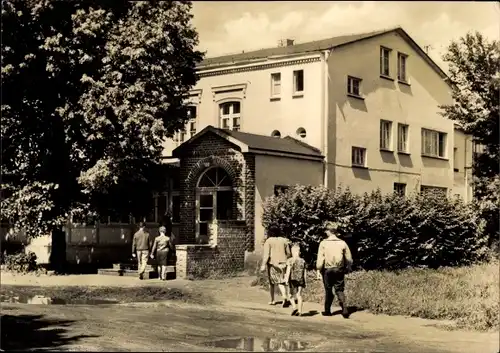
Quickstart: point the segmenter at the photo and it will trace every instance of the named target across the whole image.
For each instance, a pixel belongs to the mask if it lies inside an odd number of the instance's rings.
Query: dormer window
[[[281,135],[280,131],[276,130],[274,130],[271,134],[272,137],[280,138],[281,136]]]

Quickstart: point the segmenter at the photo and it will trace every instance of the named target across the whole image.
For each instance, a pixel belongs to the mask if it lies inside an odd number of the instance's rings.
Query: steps
[[[113,268],[108,268],[98,269],[98,274],[103,275],[125,276],[130,277],[138,277],[137,264],[123,263],[118,264],[113,264]],[[155,268],[151,265],[147,265],[146,270],[144,274],[144,279],[151,279],[158,278],[158,274]],[[175,266],[167,266],[167,279],[175,279],[176,275]]]

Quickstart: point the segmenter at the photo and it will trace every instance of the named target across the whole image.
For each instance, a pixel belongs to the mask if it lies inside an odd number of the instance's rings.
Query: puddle
[[[209,342],[204,344],[204,345],[209,347],[231,349],[252,352],[284,352],[303,351],[310,345],[305,342],[292,340],[273,338],[269,338],[249,337],[243,338],[239,338],[223,339]]]
[[[62,305],[66,304],[85,305],[117,304],[119,302],[110,300],[88,299],[65,299],[53,297],[47,297],[38,295],[30,296],[18,295],[20,296],[12,296],[0,295],[0,302],[3,303],[31,304],[52,305]]]

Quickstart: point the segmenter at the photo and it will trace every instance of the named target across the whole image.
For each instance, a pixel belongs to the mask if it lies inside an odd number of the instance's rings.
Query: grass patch
[[[500,329],[499,316],[500,309],[499,300],[499,262],[494,262],[457,268],[425,269],[408,269],[395,272],[383,271],[363,271],[355,272],[347,276],[346,285],[346,294],[349,305],[363,308],[373,313],[381,313],[391,315],[403,315],[430,319],[453,320],[457,323],[457,327],[483,331]],[[304,296],[306,301],[322,303],[324,294],[323,287],[321,281],[315,280],[315,273],[308,273],[309,281]],[[267,279],[264,274],[260,274],[253,284],[268,288]]]
[[[73,300],[109,300],[121,303],[144,302],[150,302],[166,300],[174,300],[196,304],[208,304],[214,301],[209,296],[191,290],[174,288],[156,287],[133,287],[129,288],[111,287],[78,287],[74,286],[60,287],[45,287],[28,286],[2,285],[0,289],[0,294],[11,297],[16,296],[25,296],[32,297],[36,295],[60,299],[71,302]]]

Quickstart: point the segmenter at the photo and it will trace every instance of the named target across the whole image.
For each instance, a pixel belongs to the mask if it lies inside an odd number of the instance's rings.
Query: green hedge
[[[425,267],[456,266],[468,264],[483,260],[488,256],[487,237],[483,236],[484,222],[474,207],[457,199],[448,199],[442,196],[429,194],[423,195],[416,194],[404,197],[393,194],[384,195],[378,190],[370,194],[356,195],[341,187],[335,190],[328,189],[321,186],[316,187],[296,185],[286,192],[266,199],[264,204],[263,225],[267,230],[270,225],[277,226],[290,239],[301,244],[304,257],[313,267],[319,243],[325,236],[323,225],[327,219],[341,222],[340,234],[349,245],[355,259],[355,267],[366,269],[397,269],[411,267]]]

